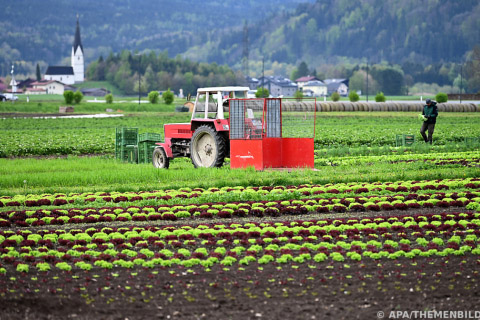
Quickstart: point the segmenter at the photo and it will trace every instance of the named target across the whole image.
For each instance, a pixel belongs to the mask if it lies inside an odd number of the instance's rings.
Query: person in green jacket
[[[422,114],[424,117],[424,121],[420,130],[420,132],[425,142],[432,144],[433,135],[437,117],[438,113],[437,103],[430,99],[426,99],[426,104],[423,109]],[[428,138],[425,133],[428,131]]]

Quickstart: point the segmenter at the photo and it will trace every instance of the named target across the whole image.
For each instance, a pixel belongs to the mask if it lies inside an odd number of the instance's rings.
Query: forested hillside
[[[79,15],[82,39],[87,63],[97,59],[102,54],[106,57],[111,51],[119,52],[125,49],[132,51],[150,49],[160,51],[168,50],[170,57],[184,52],[191,46],[207,43],[210,37],[219,37],[223,34],[228,34],[231,29],[242,28],[244,20],[255,21],[263,19],[271,14],[294,9],[299,3],[312,0],[264,0],[260,1],[250,0],[213,0],[205,1],[189,0],[161,1],[143,0],[113,0],[107,1],[85,0],[78,1],[68,0],[0,0],[0,76],[5,76],[10,70],[11,63],[15,62],[18,73],[34,73],[37,61],[44,72],[48,64],[53,65],[63,63],[70,57],[75,29],[76,15]]]
[[[296,63],[303,60],[312,65],[335,61],[340,57],[374,62],[387,61],[391,63],[401,63],[405,61],[426,64],[441,62],[457,62],[462,60],[466,51],[472,50],[473,46],[480,43],[480,2],[476,0],[401,0],[317,0],[314,4],[300,4],[295,12],[280,14],[266,21],[250,26],[249,35],[251,58],[258,59],[263,56],[268,60],[291,63]],[[209,50],[204,52],[206,60],[232,64],[238,61],[242,53],[236,40],[242,35],[240,31],[222,38],[218,43],[209,45]]]

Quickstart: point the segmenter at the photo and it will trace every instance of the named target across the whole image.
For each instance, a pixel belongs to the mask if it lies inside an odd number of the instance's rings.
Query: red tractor
[[[158,168],[168,168],[170,159],[181,157],[190,157],[195,167],[219,167],[223,165],[225,157],[229,157],[229,120],[225,118],[225,113],[228,112],[228,99],[235,98],[245,98],[249,87],[213,87],[211,88],[200,88],[198,89],[190,123],[173,123],[164,125],[164,131],[165,143],[157,143],[159,146],[154,149],[153,156],[153,165]]]
[[[251,166],[259,170],[270,168],[313,167],[314,163],[313,159],[316,100],[306,101],[272,98],[260,99],[246,99],[249,87],[213,87],[198,89],[190,123],[164,124],[165,143],[158,143],[153,152],[153,165],[158,168],[169,168],[169,160],[180,157],[190,157],[195,167],[221,167],[226,157],[230,158],[231,168],[245,168]]]

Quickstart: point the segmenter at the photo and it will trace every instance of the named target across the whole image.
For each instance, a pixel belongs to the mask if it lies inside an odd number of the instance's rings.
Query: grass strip
[[[208,169],[204,168],[195,169],[188,159],[178,159],[172,162],[169,170],[159,170],[148,164],[127,164],[103,157],[78,157],[72,156],[67,158],[43,159],[0,159],[0,196],[11,196],[19,194],[66,193],[83,192],[138,191],[172,189],[179,189],[184,187],[203,188],[233,186],[265,186],[359,182],[379,182],[392,181],[449,179],[475,177],[480,176],[480,167],[465,167],[459,164],[440,166],[426,162],[404,162],[394,163],[380,162],[367,166],[363,163],[357,164],[341,165],[333,167],[322,167],[319,171],[306,170],[280,171],[256,171],[252,168],[244,169],[230,169],[228,165],[221,168]]]

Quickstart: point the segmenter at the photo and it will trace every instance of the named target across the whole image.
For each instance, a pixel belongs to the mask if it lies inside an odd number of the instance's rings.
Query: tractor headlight
[[[224,124],[222,125],[224,130],[229,130],[229,125],[228,124]]]

